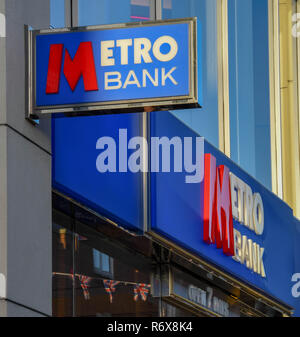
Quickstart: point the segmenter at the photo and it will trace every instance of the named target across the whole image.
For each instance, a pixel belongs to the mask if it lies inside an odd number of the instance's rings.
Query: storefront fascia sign
[[[297,270],[295,258],[295,251],[294,238],[298,236],[292,211],[286,204],[213,146],[205,140],[204,145],[204,177],[200,183],[191,185],[184,182],[184,174],[170,172],[167,176],[162,173],[151,173],[151,194],[155,196],[151,200],[151,225],[149,233],[157,239],[169,244],[180,252],[188,252],[208,265],[213,268],[220,269],[227,275],[234,277],[236,281],[271,298],[285,310],[289,307],[297,307],[291,292],[291,277]],[[177,136],[198,136],[193,131],[187,128],[171,114],[160,114],[152,115],[151,126],[155,136],[160,137],[164,136],[170,138]]]
[[[146,106],[156,110],[178,109],[199,107],[198,96],[198,84],[197,65],[201,59],[197,45],[197,19],[193,18],[183,19],[96,26],[89,26],[85,27],[28,31],[28,84],[29,92],[28,117],[32,118],[51,113],[68,113],[68,115],[89,115],[105,113],[117,113],[144,111]]]

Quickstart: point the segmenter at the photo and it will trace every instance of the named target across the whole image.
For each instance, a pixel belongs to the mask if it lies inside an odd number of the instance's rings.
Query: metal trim
[[[79,7],[78,0],[71,0],[71,26],[74,27],[79,25]]]
[[[63,25],[68,26],[72,26],[71,9],[72,5],[71,4],[72,0],[64,0],[64,11],[65,9],[64,18],[65,24]]]
[[[34,119],[34,117],[31,113],[33,104],[32,98],[33,100],[32,92],[31,94],[31,89],[33,85],[32,70],[32,32],[29,27],[28,25],[24,25],[25,48],[25,64],[27,64],[27,67],[25,69],[25,94],[26,92],[25,101],[25,117],[28,121],[34,125],[37,125],[37,123]]]
[[[122,228],[121,226],[120,226],[115,222],[91,209],[81,203],[66,195],[59,191],[59,190],[52,188],[51,192],[63,198],[77,206],[99,218],[104,221],[110,224],[115,227],[123,229]],[[125,231],[131,234],[133,234],[127,230]]]
[[[162,20],[162,0],[155,0],[155,11],[156,19],[158,20]]]
[[[144,158],[144,168],[148,168],[143,172],[142,177],[142,189],[143,211],[143,231],[146,232],[148,228],[149,224],[149,211],[150,209],[149,204],[150,200],[148,188],[150,185],[150,177],[148,165],[148,161],[146,157],[149,157],[149,152],[147,156],[142,157]],[[150,115],[146,112],[142,112],[142,132],[143,138],[147,140],[147,141],[149,145],[149,130],[148,125],[150,125],[148,121],[148,115]],[[147,153],[148,150],[145,143],[142,144],[144,144],[143,149],[143,153]]]
[[[282,199],[283,197],[283,188],[282,163],[281,118],[281,103],[280,80],[280,52],[279,29],[279,5],[277,0],[268,0],[269,24],[269,69],[270,99],[270,125],[271,147],[271,159],[272,181],[272,189],[275,194]]]
[[[162,296],[163,301],[165,301],[178,307],[184,310],[186,310],[196,315],[201,317],[199,314],[204,313],[210,316],[211,317],[224,317],[208,309],[181,296],[176,294],[170,294],[170,296]]]
[[[217,41],[218,51],[218,75],[219,79],[218,84],[218,106],[219,128],[219,148],[224,154],[230,158],[231,154],[230,141],[230,123],[229,80],[229,72],[228,31],[228,0],[222,0],[217,3],[217,21],[218,37]]]
[[[34,30],[30,32],[29,36],[30,42],[28,46],[29,91],[29,95],[31,103],[27,115],[30,118],[39,118],[46,114],[59,113],[67,113],[74,116],[89,114],[93,114],[125,112],[137,112],[144,111],[144,107],[161,107],[157,110],[167,110],[174,109],[179,105],[183,108],[191,108],[200,107],[198,103],[197,58],[197,17],[189,18],[138,22],[91,26],[51,29]],[[189,87],[189,95],[181,96],[172,96],[147,98],[113,101],[106,101],[90,103],[72,104],[49,106],[36,106],[36,81],[34,80],[36,75],[36,35],[43,35],[101,30],[115,29],[135,27],[179,24],[186,23],[189,25],[189,40],[190,44],[189,57],[190,62],[189,69],[190,78]]]

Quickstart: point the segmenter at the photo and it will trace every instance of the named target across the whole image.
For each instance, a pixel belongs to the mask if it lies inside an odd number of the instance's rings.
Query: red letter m
[[[96,73],[93,51],[91,42],[81,42],[75,55],[72,61],[67,48],[65,51],[65,56],[63,72],[70,87],[74,91],[81,76],[83,76],[84,87],[85,91],[89,91],[98,90],[97,78]],[[59,88],[63,53],[63,44],[52,44],[50,47],[50,53],[48,67],[46,94],[54,94],[59,92]]]
[[[232,211],[229,173],[229,169],[223,165],[216,167],[216,159],[210,154],[205,154],[204,197],[204,241],[209,244],[216,243],[217,248],[223,248],[224,253],[229,256],[234,256],[233,226]]]

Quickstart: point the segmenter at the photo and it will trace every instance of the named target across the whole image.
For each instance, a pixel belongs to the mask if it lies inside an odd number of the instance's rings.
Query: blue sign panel
[[[103,110],[126,109],[148,106],[169,106],[176,109],[177,104],[186,107],[193,107],[198,106],[198,86],[197,70],[196,23],[195,19],[183,19],[178,21],[171,20],[161,23],[154,23],[123,25],[100,26],[95,28],[78,28],[78,31],[53,30],[49,31],[33,31],[32,36],[35,56],[32,67],[34,87],[32,108],[35,113],[41,112],[90,111]]]
[[[53,187],[90,208],[123,226],[135,231],[143,231],[142,182],[142,173],[133,173],[128,170],[124,172],[99,172],[96,165],[98,156],[104,151],[96,148],[98,140],[103,136],[110,136],[115,142],[115,164],[119,169],[120,163],[118,152],[119,144],[119,129],[127,130],[128,139],[141,134],[141,118],[140,114],[125,114],[121,115],[93,116],[66,118],[53,118],[52,129],[52,150],[53,154],[52,171]],[[128,150],[128,156],[133,151]]]
[[[205,167],[204,176],[201,182],[197,184],[187,184],[185,180],[186,173],[163,173],[159,172],[151,174],[151,230],[159,234],[237,278],[237,279],[270,296],[299,310],[299,300],[293,297],[291,290],[293,285],[291,281],[293,274],[300,271],[300,265],[298,243],[300,239],[299,222],[293,216],[292,210],[276,196],[265,188],[218,150],[205,141],[204,147],[205,157]],[[239,186],[246,191],[251,189],[252,207],[256,209],[250,215],[257,218],[252,222],[253,227],[246,225],[246,200],[243,206],[245,212],[241,220],[233,217],[232,227],[234,236],[233,255],[224,253],[224,243],[217,248],[216,241],[221,240],[217,236],[217,230],[213,226],[211,230],[215,232],[215,242],[209,242],[206,237],[210,234],[205,232],[205,226],[208,226],[208,220],[205,208],[210,200],[214,201],[214,191],[209,195],[209,190],[204,188],[206,183],[213,178],[209,165],[213,156],[216,160],[214,169],[222,166],[223,178],[225,174],[224,166],[228,168],[229,175],[232,185],[238,178],[239,182],[232,191],[231,202],[236,204],[231,208],[243,212],[238,206],[241,196]],[[181,136],[188,137],[197,137],[197,135],[169,113],[153,113],[151,123],[152,136],[169,138]],[[220,212],[224,221],[227,203],[223,202]],[[212,208],[210,215],[216,225],[218,208],[214,217],[214,208]],[[220,228],[220,233],[224,234],[223,243],[229,237],[229,233]],[[219,194],[216,203],[221,203],[222,199]],[[223,182],[223,193],[225,188],[225,178]],[[261,199],[258,203],[259,195]],[[262,206],[257,206],[260,202]]]

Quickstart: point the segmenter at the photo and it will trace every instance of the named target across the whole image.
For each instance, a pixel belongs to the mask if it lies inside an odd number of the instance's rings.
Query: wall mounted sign
[[[113,114],[115,115],[87,116],[68,118],[52,118],[52,170],[53,188],[57,190],[124,227],[136,231],[143,231],[143,197],[142,192],[143,172],[135,173],[128,170],[124,172],[98,172],[96,164],[97,158],[102,151],[95,147],[100,136],[109,136],[115,139],[117,150],[120,144],[119,135],[119,129],[126,129],[128,139],[142,135],[141,122],[142,114]],[[119,156],[115,156],[116,166],[119,167]],[[128,150],[129,157],[135,150]]]
[[[201,182],[194,184],[185,184],[184,174],[171,172],[167,175],[161,172],[151,173],[151,233],[157,238],[161,238],[198,257],[230,275],[236,279],[282,304],[296,308],[300,306],[292,295],[290,288],[294,285],[291,281],[292,275],[299,271],[299,245],[295,242],[300,239],[299,222],[294,217],[291,208],[275,195],[254,179],[217,149],[205,140],[204,145],[204,176]],[[151,136],[163,137],[198,137],[196,133],[188,128],[170,113],[151,113]]]
[[[156,110],[167,109],[198,107],[198,90],[197,59],[201,64],[201,56],[197,47],[197,18],[185,19],[86,27],[29,31],[29,110],[30,117],[45,113],[64,112],[80,114],[93,114],[97,113],[143,111],[146,106],[156,107]]]

